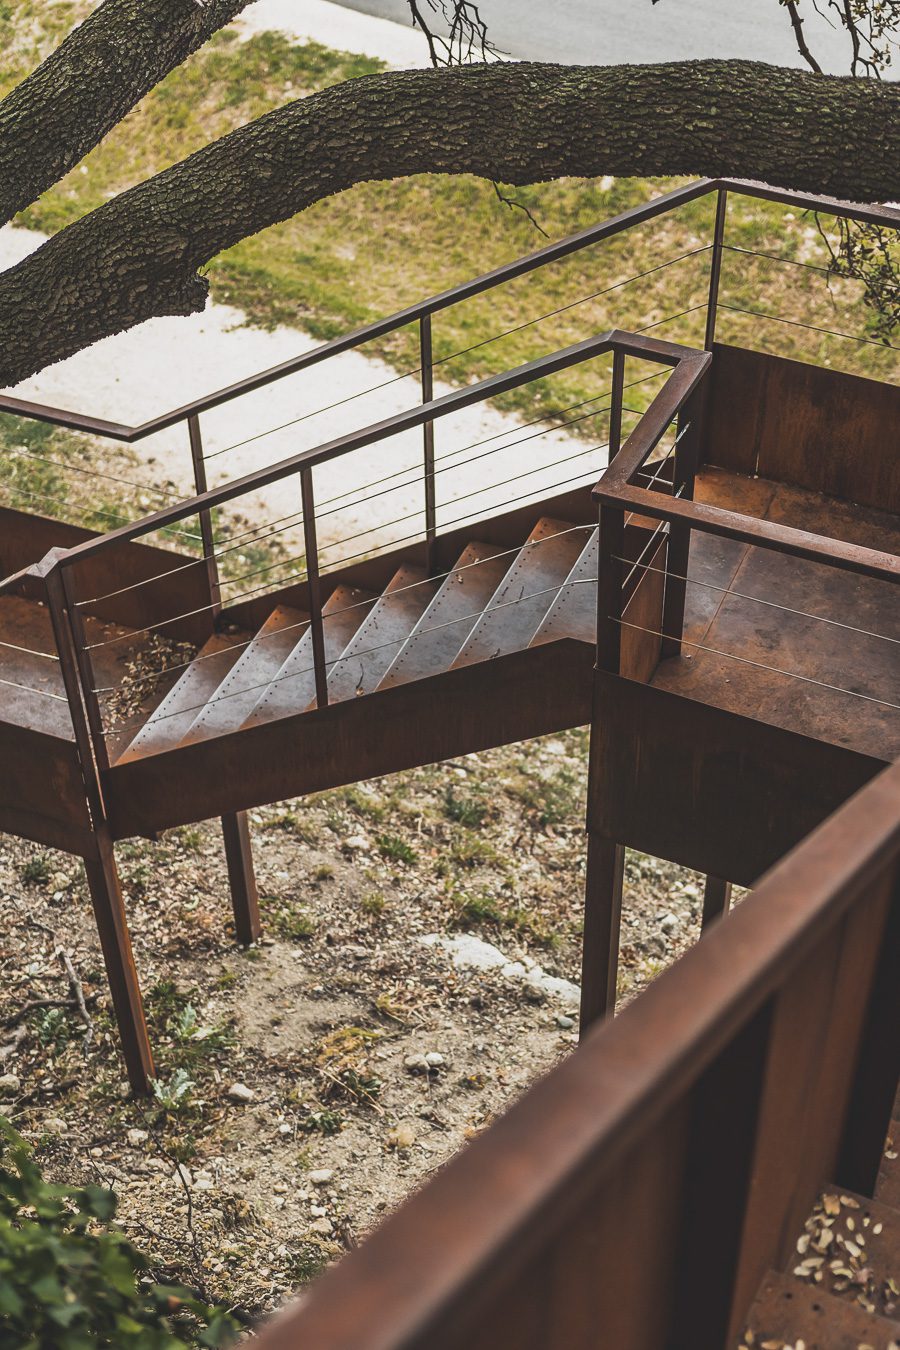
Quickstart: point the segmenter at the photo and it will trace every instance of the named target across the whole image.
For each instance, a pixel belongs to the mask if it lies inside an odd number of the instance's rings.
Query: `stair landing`
[[[687,587],[685,640],[681,656],[663,661],[651,683],[666,690],[889,761],[900,756],[900,612],[897,586],[695,531],[688,573]],[[697,476],[696,500],[826,536],[900,555],[900,522],[895,515],[841,502],[818,493],[708,467]]]

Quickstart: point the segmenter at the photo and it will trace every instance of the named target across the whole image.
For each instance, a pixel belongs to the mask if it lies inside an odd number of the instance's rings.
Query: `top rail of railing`
[[[612,351],[674,367],[674,372],[649,407],[642,421],[654,430],[657,442],[682,402],[701,379],[712,357],[707,353],[653,338],[612,330],[445,395],[245,475],[61,552],[58,561],[64,566],[77,563],[104,550],[172,525],[187,517],[209,511],[239,497],[353,451],[359,450],[519,387]],[[677,376],[677,387],[673,393],[668,389]]]
[[[662,433],[659,417],[641,422],[624,444],[619,454],[604,472],[593,494],[598,503],[648,515],[660,520],[684,525],[743,543],[765,548],[809,561],[822,563],[861,575],[895,583],[900,582],[900,557],[882,550],[819,535],[777,522],[749,516],[711,504],[665,497],[638,484],[636,480]],[[652,406],[662,414],[667,406],[676,410],[684,400],[684,374],[676,370]]]
[[[134,443],[290,375],[351,350],[566,257],[699,198],[725,191],[900,230],[900,211],[886,206],[867,206],[772,187],[747,180],[723,178],[699,179],[504,265],[359,328],[304,353],[135,426],[120,423],[4,395],[0,397],[0,411],[77,431],[94,434],[127,443]]]
[[[863,1039],[850,1055],[822,1055],[822,1028],[842,1025],[830,1012],[833,984],[841,997],[867,1000],[870,1018],[877,1016],[877,982],[867,984],[847,961],[832,981],[816,981],[818,1005],[782,999],[824,951],[833,959],[832,936],[855,915],[864,933],[879,893],[896,891],[900,853],[900,764],[876,777],[775,867],[743,902],[615,1018],[601,1023],[578,1048],[340,1263],[261,1333],[260,1350],[343,1350],[418,1350],[475,1344],[513,1345],[520,1310],[540,1307],[540,1331],[528,1345],[595,1344],[609,1326],[616,1346],[662,1344],[662,1336],[637,1335],[628,1302],[665,1299],[686,1291],[695,1345],[726,1344],[726,1336],[710,1332],[709,1309],[741,1287],[736,1268],[755,1264],[743,1248],[740,1221],[755,1192],[748,1181],[741,1190],[739,1159],[752,1166],[774,1228],[795,1197],[784,1183],[783,1155],[810,1147],[806,1131],[833,1137],[846,1156],[855,1113],[866,1111],[864,1056],[876,1057],[878,1047]],[[844,1090],[828,1099],[848,1102],[848,1114],[819,1110],[808,1123],[798,1108],[790,1117],[766,1112],[767,1091],[777,1100],[796,1064],[784,1051],[789,1034],[805,1067],[806,1044],[813,1042]],[[711,1299],[709,1267],[692,1259],[691,1236],[702,1251],[718,1243],[720,1288]],[[694,1095],[710,1074],[722,1094],[710,1111]],[[882,979],[897,975],[873,925],[870,940],[882,953]],[[882,1139],[852,1161],[877,1170]],[[764,1185],[778,1171],[778,1200]],[[811,1072],[804,1080],[807,1092],[822,1091]],[[800,1190],[831,1178],[805,1177]]]

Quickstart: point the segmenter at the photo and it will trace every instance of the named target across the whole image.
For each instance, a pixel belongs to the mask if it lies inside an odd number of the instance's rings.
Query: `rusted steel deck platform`
[[[854,574],[709,534],[696,534],[690,553],[682,655],[662,661],[652,681],[653,686],[890,762],[900,755],[900,607],[896,588],[886,581]],[[900,517],[785,484],[709,467],[697,474],[696,500],[838,540],[900,556]]]

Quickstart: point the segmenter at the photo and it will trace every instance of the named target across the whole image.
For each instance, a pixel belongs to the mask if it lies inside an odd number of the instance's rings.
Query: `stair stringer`
[[[339,786],[586,724],[590,721],[595,652],[593,644],[564,639],[383,690],[317,710],[300,713],[112,767],[102,775],[111,827],[115,838],[130,837]]]

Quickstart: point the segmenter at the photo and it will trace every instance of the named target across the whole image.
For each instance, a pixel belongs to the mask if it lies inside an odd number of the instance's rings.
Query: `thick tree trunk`
[[[517,185],[561,176],[698,174],[744,177],[859,201],[879,201],[900,195],[900,85],[827,76],[753,63],[707,61],[651,66],[573,67],[520,63],[392,73],[348,81],[273,112],[225,137],[72,225],[0,279],[0,384],[11,384],[103,337],[156,315],[188,313],[203,308],[208,288],[197,269],[235,242],[360,181],[394,178],[423,172],[470,173]]]
[[[0,102],[0,222],[8,221],[77,164],[160,80],[247,6],[247,0],[105,0],[36,70]]]

